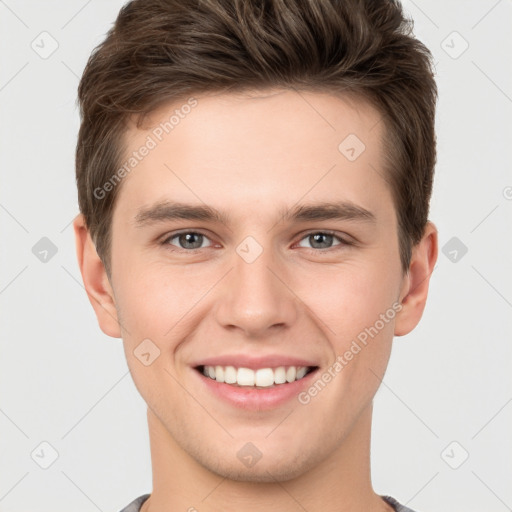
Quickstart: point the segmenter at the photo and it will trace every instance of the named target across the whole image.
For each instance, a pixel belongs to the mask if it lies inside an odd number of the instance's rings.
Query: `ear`
[[[113,290],[111,286],[104,266],[96,251],[95,245],[92,240],[83,215],[79,214],[73,221],[77,257],[80,270],[86,291],[97,317],[99,325],[102,331],[109,336],[117,338],[121,337],[120,327],[118,319]]]
[[[421,240],[413,247],[410,265],[407,273],[404,277],[400,295],[400,299],[402,308],[396,317],[394,336],[401,336],[407,334],[413,330],[419,322],[422,316],[426,303],[430,278],[434,269],[438,254],[438,234],[435,225],[429,221],[426,226]]]

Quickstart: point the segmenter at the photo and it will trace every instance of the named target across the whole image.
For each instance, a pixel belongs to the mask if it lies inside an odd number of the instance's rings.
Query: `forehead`
[[[319,199],[336,201],[343,192],[343,199],[356,203],[366,202],[368,207],[379,198],[369,194],[380,190],[380,196],[388,194],[384,177],[380,114],[365,101],[325,93],[275,89],[261,91],[200,95],[174,102],[161,107],[146,118],[143,127],[139,129],[132,123],[125,135],[125,164],[130,155],[137,153],[135,165],[126,173],[118,199],[125,211],[137,209],[151,202],[171,198],[183,202],[202,202],[222,209],[228,199],[232,208],[237,205],[246,210],[248,205],[274,204],[282,209],[283,204],[294,204],[302,198],[309,200]]]

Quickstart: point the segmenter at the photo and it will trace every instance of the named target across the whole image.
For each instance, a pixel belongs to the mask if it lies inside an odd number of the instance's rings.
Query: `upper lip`
[[[229,366],[249,368],[254,370],[261,368],[274,368],[282,366],[313,367],[319,366],[315,362],[291,356],[276,354],[271,354],[264,356],[252,356],[245,354],[227,354],[203,359],[191,365],[194,367],[203,366]]]

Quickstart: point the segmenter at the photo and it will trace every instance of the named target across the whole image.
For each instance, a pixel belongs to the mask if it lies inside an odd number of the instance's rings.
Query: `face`
[[[271,90],[245,95],[199,95],[193,109],[174,104],[153,113],[145,129],[130,128],[126,135],[127,157],[153,139],[155,144],[123,180],[112,219],[112,287],[127,359],[135,384],[151,411],[179,447],[211,471],[230,478],[256,481],[281,480],[297,476],[337,453],[372,400],[387,365],[404,279],[400,264],[396,215],[383,164],[382,126],[377,112],[365,103],[318,93]],[[160,126],[178,109],[182,114],[168,134]],[[240,461],[252,450],[262,457],[252,468]],[[307,367],[308,374],[298,380],[292,367]],[[217,382],[237,378],[235,383]]]

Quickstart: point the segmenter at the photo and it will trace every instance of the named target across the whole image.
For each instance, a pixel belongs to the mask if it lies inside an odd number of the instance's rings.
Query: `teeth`
[[[298,369],[296,373],[296,379],[298,380],[302,378],[306,375],[307,371],[307,367],[302,367]]]
[[[214,377],[217,381],[222,383],[223,382],[225,381],[224,370],[225,369],[221,366],[216,366],[215,368]]]
[[[237,383],[241,386],[254,386],[255,380],[255,373],[252,369],[244,368],[239,368],[237,372]]]
[[[270,368],[264,368],[262,369],[258,369],[255,373],[255,382],[256,386],[262,387],[266,387],[274,385],[274,371]]]
[[[237,373],[236,369],[232,366],[229,366],[224,368],[224,379],[225,383],[231,384],[235,384],[237,380]],[[216,379],[216,376],[212,377]]]
[[[286,382],[286,371],[284,367],[279,367],[274,370],[274,383],[277,384],[282,384]]]
[[[297,370],[296,367],[289,367],[286,371],[286,379],[288,383],[295,381],[296,377]]]
[[[308,373],[308,367],[297,367],[293,366],[287,367],[282,366],[275,368],[263,368],[255,370],[243,367],[236,368],[232,366],[203,366],[203,374],[208,377],[222,383],[233,384],[240,386],[253,387],[271,387],[275,385],[294,382],[303,378]]]

